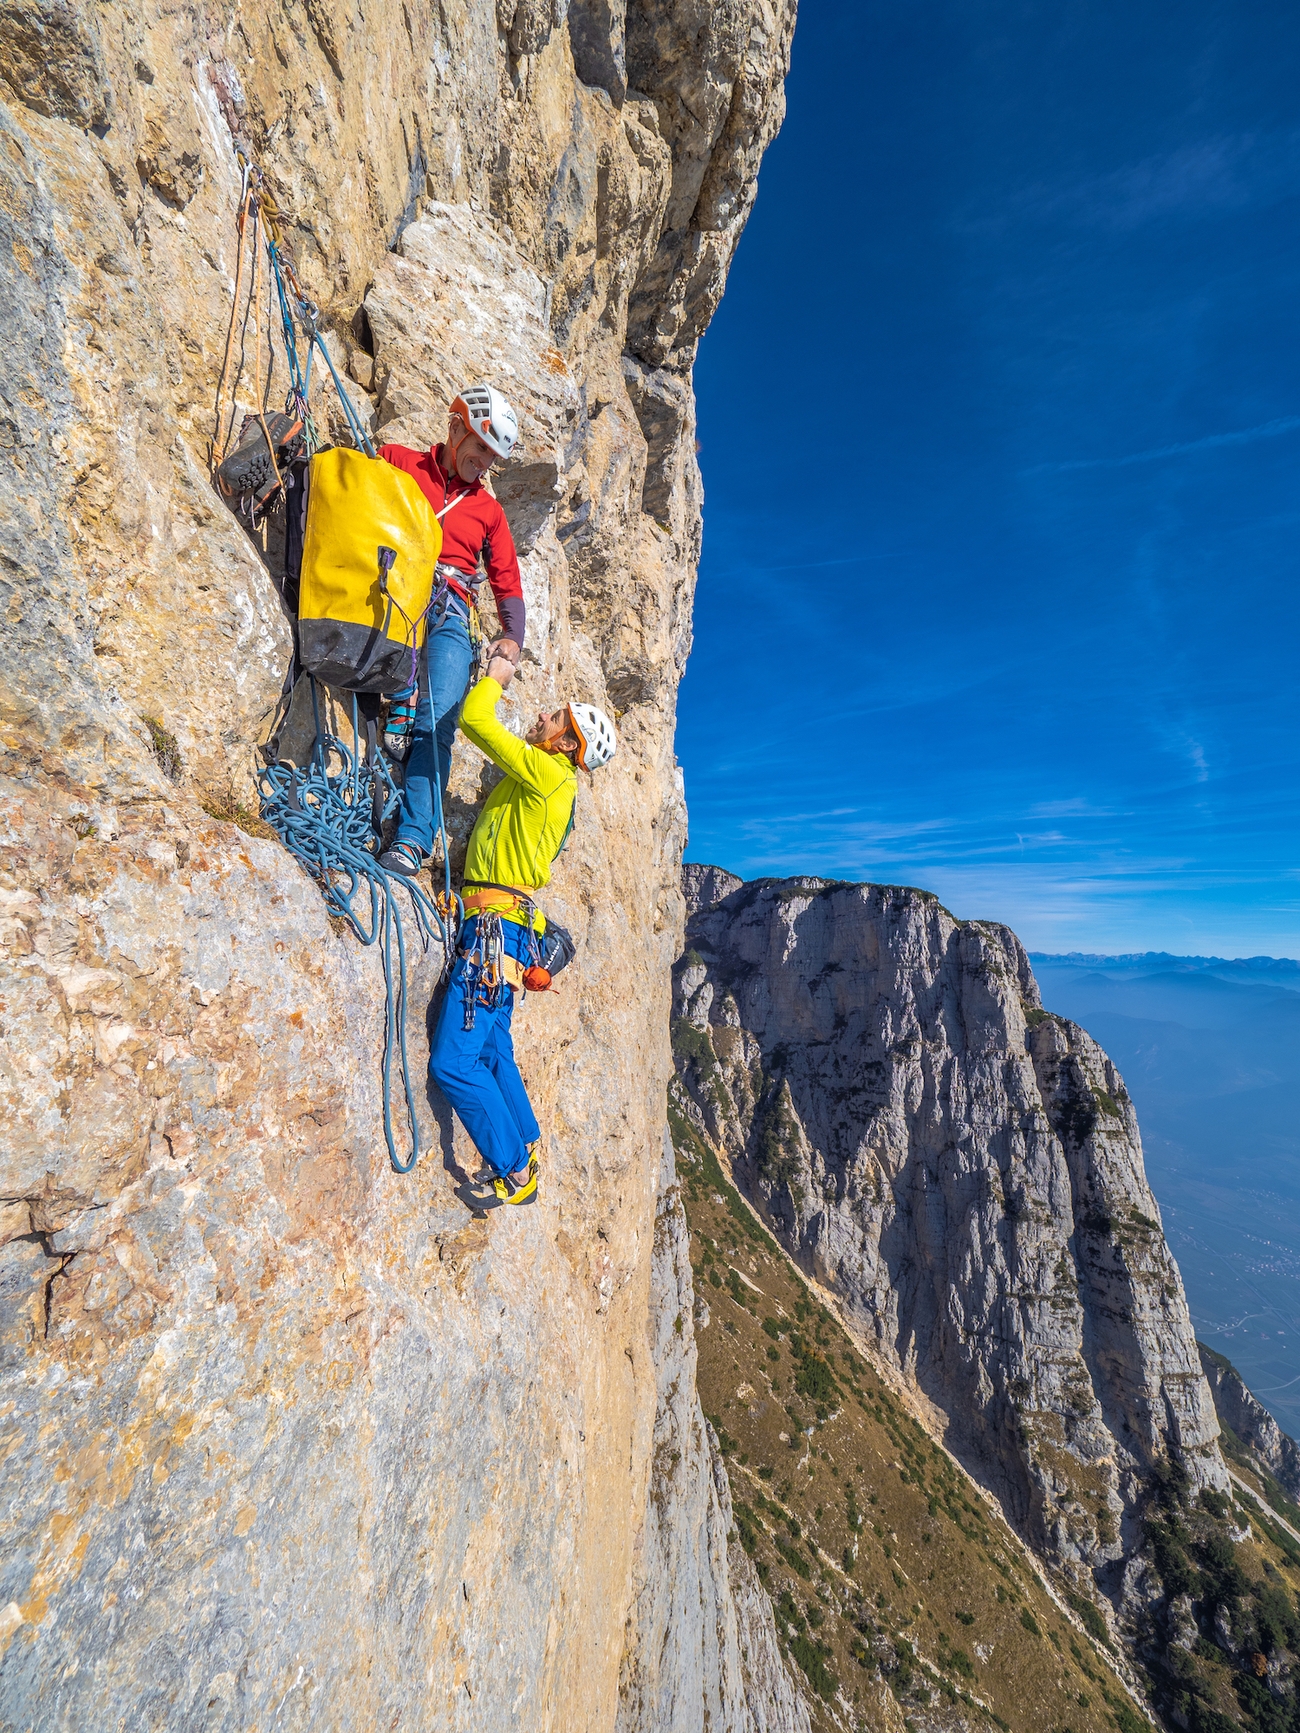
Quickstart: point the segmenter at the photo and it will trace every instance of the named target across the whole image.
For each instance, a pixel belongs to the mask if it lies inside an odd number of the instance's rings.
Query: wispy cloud
[[[1191,454],[1220,447],[1249,444],[1261,440],[1283,436],[1300,430],[1300,415],[1290,415],[1276,418],[1252,427],[1207,435],[1200,438],[1118,456],[1067,460],[1037,464],[1020,472],[1025,476],[1133,466]]]
[[[1293,956],[1300,950],[1300,900],[1274,907],[1247,907],[1241,892],[1253,875],[1223,883],[1215,873],[1169,869],[1169,862],[1138,860],[1119,867],[1087,869],[1076,863],[1055,867],[1004,865],[936,867],[922,873],[922,883],[959,916],[1004,921],[1033,950],[1098,950],[1155,949],[1225,955],[1250,953]],[[1187,897],[1193,885],[1201,894]]]
[[[1074,196],[1080,212],[1107,226],[1126,230],[1167,216],[1199,216],[1211,210],[1235,210],[1267,204],[1294,191],[1300,175],[1300,133],[1222,135],[1188,144],[1168,153],[1161,153],[1077,187]]]
[[[1108,804],[1099,804],[1084,796],[1075,796],[1031,804],[1026,811],[1030,818],[1052,819],[1078,818],[1083,819],[1111,819],[1122,815],[1125,809]]]
[[[1221,134],[1152,155],[1101,175],[1034,183],[1020,188],[996,209],[965,217],[957,226],[968,233],[998,233],[1019,222],[1049,220],[1114,231],[1130,231],[1152,222],[1265,207],[1292,196],[1300,185],[1300,130],[1282,132]]]
[[[1116,952],[1153,949],[1195,954],[1296,956],[1300,951],[1300,896],[1254,904],[1242,892],[1266,880],[1249,870],[1229,875],[1199,870],[1186,861],[1144,857],[1109,863],[926,863],[900,856],[813,849],[796,849],[788,859],[776,852],[721,862],[745,877],[805,874],[860,881],[912,884],[935,893],[958,918],[988,920],[1008,925],[1031,950]],[[687,852],[692,860],[709,858],[694,846]]]

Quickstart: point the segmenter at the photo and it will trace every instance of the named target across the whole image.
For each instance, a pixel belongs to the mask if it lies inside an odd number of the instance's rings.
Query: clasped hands
[[[487,675],[496,681],[504,690],[508,688],[517,670],[521,652],[519,644],[512,639],[500,638],[490,644],[487,651]]]

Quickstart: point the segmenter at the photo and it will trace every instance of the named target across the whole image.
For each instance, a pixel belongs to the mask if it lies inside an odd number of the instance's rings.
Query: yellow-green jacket
[[[461,731],[504,773],[504,780],[489,793],[469,841],[464,878],[535,890],[549,883],[552,864],[570,824],[577,789],[577,772],[568,757],[534,748],[510,732],[495,715],[503,690],[494,679],[484,676],[464,699],[460,722]],[[523,923],[502,898],[500,914]],[[539,916],[538,931],[545,925]]]

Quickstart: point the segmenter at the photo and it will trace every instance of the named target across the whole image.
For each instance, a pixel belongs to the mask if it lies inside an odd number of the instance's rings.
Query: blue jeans
[[[432,853],[436,822],[434,791],[435,770],[441,798],[445,800],[457,724],[470,673],[472,654],[467,619],[452,606],[437,627],[430,631],[419,660],[419,693],[411,747],[406,764],[398,829],[394,840],[419,848],[422,858]]]
[[[527,1146],[541,1135],[515,1060],[511,1032],[515,990],[504,986],[496,1009],[477,1005],[472,1029],[464,1029],[464,996],[465,958],[458,955],[445,992],[430,1053],[429,1073],[442,1089],[487,1165],[500,1175],[521,1171],[527,1166]],[[519,957],[528,940],[524,929],[515,922],[502,921],[505,946],[510,955]],[[461,932],[462,950],[473,945],[477,923],[472,916]]]

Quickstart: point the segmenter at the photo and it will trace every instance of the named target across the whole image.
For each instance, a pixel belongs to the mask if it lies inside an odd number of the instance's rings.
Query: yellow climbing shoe
[[[516,1205],[530,1204],[536,1199],[539,1173],[539,1143],[529,1145],[529,1158],[524,1181],[516,1182],[512,1176],[497,1176],[493,1182],[493,1189],[499,1204]]]

